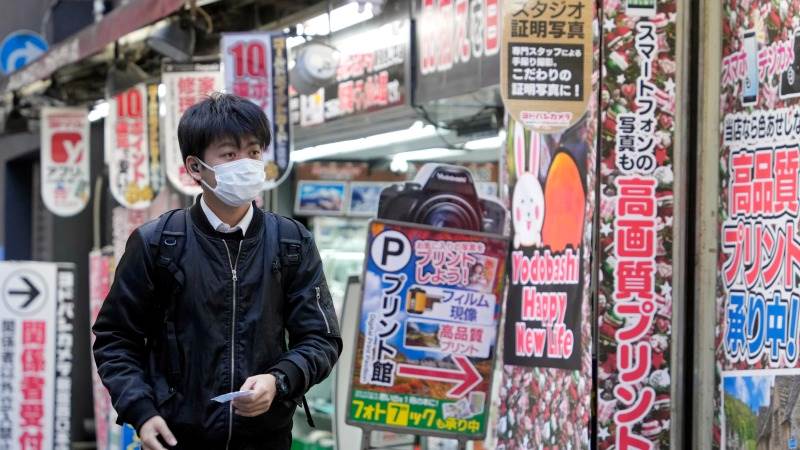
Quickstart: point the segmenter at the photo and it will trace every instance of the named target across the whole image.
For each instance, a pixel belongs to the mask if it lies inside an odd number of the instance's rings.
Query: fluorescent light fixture
[[[161,99],[165,97],[166,97],[166,87],[164,83],[160,83],[158,86],[157,90],[158,98]]]
[[[431,148],[429,149],[417,150],[398,153],[392,156],[392,160],[419,161],[439,159],[449,157],[461,156],[467,153],[466,151],[462,150],[443,148]]]
[[[303,44],[307,42],[306,41],[305,37],[301,36],[291,36],[286,39],[286,46],[288,50],[290,50]]]
[[[409,167],[408,161],[400,158],[392,158],[390,165],[390,169],[392,172],[399,173],[407,172]]]
[[[368,3],[362,12],[359,12],[359,6],[357,2],[352,2],[331,11],[330,20],[330,31],[327,13],[319,15],[304,22],[302,29],[305,35],[326,35],[332,32],[340,31],[370,19],[373,17],[372,5]],[[300,33],[300,27],[297,32]]]
[[[376,148],[407,141],[435,136],[437,132],[433,125],[425,125],[420,121],[416,121],[412,126],[406,129],[379,134],[357,139],[326,144],[296,150],[292,152],[291,157],[294,162],[302,162],[355,152],[368,149]]]
[[[488,138],[473,140],[465,143],[464,148],[468,150],[483,150],[496,148],[500,148],[503,144],[505,142],[506,134],[504,130],[501,130],[497,136]]]
[[[109,103],[106,101],[102,101],[97,103],[88,114],[88,119],[90,122],[94,122],[104,118],[108,116],[109,112]]]

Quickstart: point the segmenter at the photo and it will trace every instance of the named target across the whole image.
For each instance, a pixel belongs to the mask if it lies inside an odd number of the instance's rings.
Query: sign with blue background
[[[47,52],[48,48],[48,44],[39,34],[32,31],[24,30],[18,30],[7,35],[0,44],[0,68],[5,74],[9,74],[23,67]]]

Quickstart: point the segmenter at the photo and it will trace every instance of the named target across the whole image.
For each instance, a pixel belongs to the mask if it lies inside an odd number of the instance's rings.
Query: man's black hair
[[[269,122],[263,110],[251,101],[235,95],[230,94],[214,93],[186,110],[181,119],[178,128],[178,140],[184,163],[188,156],[194,156],[204,160],[204,151],[214,142],[221,139],[228,138],[235,140],[237,146],[241,146],[240,139],[248,135],[255,137],[264,150],[269,145],[271,139]]]

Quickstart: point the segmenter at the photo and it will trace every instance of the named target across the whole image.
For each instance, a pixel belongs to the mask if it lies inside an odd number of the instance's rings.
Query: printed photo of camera
[[[381,194],[377,218],[383,219],[424,224],[439,228],[443,227],[497,234],[503,234],[507,212],[499,201],[478,196],[470,170],[459,166],[430,163],[422,167],[414,181],[393,185],[384,189]]]

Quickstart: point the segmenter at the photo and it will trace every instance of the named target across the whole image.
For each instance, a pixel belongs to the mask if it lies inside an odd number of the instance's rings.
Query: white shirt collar
[[[250,204],[247,212],[243,218],[233,227],[223,222],[210,208],[205,201],[204,197],[201,197],[200,201],[201,207],[209,222],[212,228],[219,232],[226,233],[233,233],[241,229],[243,235],[246,235],[248,227],[250,226],[254,213],[252,204]]]

